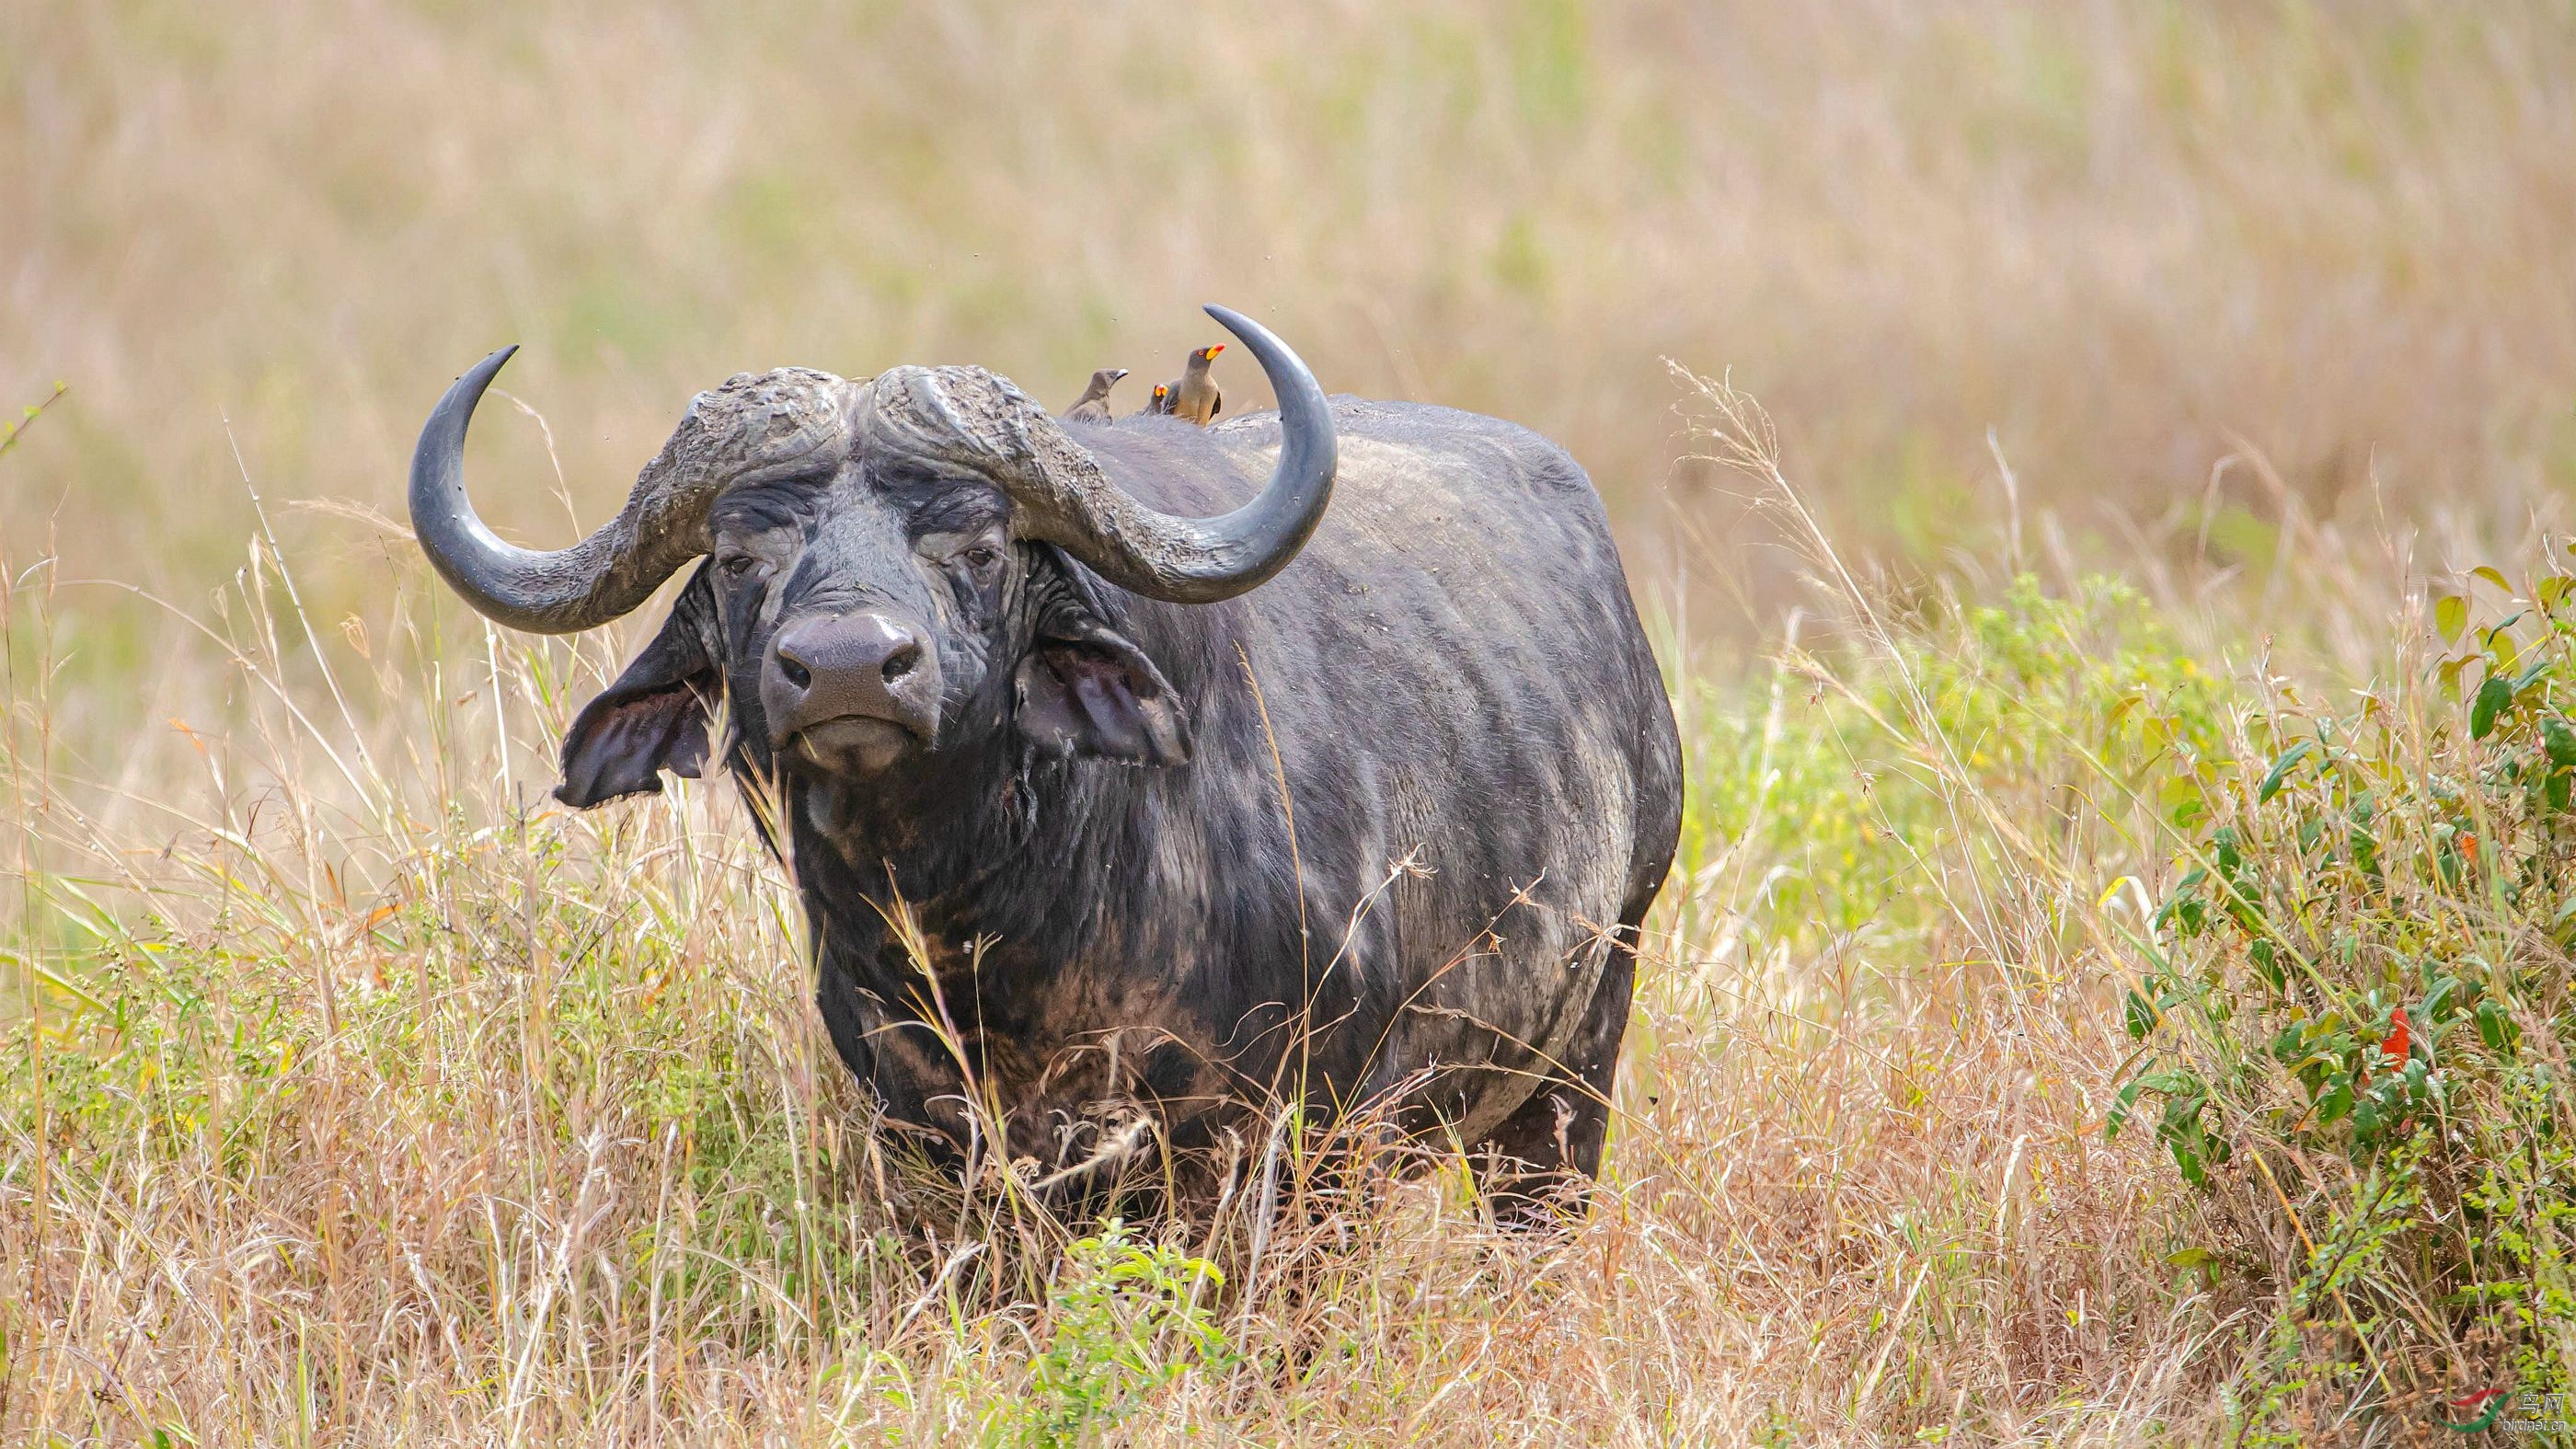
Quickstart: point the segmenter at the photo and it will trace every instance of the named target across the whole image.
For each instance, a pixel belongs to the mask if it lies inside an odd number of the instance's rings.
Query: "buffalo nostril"
[[[810,689],[812,681],[809,669],[792,655],[782,651],[777,657],[781,674],[794,687],[800,690]]]
[[[896,682],[911,673],[919,664],[922,652],[918,643],[907,643],[890,655],[882,667],[883,678],[889,683]]]

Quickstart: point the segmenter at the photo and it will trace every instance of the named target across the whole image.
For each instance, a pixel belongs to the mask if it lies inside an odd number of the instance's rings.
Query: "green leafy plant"
[[[2576,579],[2548,568],[2517,590],[2498,569],[2478,568],[2461,591],[2433,599],[2434,637],[2392,684],[2361,692],[2357,708],[2323,709],[2285,687],[2237,726],[2239,763],[2200,773],[2165,796],[2182,849],[2122,1016],[2140,1046],[2105,1124],[2114,1136],[2152,1102],[2155,1135],[2193,1186],[2277,1203],[2292,1218],[2299,1261],[2273,1265],[2288,1290],[2284,1322],[2329,1325],[2360,1352],[2309,1351],[2302,1375],[2316,1375],[2320,1352],[2393,1392],[2405,1377],[2401,1345],[2431,1341],[2488,1376],[2546,1388],[2565,1379],[2547,1345],[2576,1323],[2559,1236],[2576,1203],[2567,1142],[2576,1114],[2565,1080],[2576,895]]]
[[[1060,1278],[1050,1295],[1051,1338],[1038,1359],[1014,1428],[1020,1443],[1051,1446],[1079,1442],[1088,1431],[1116,1423],[1156,1390],[1195,1370],[1223,1370],[1239,1359],[1234,1344],[1207,1300],[1224,1283],[1220,1269],[1173,1246],[1140,1244],[1123,1221],[1112,1218],[1099,1233],[1070,1244]]]

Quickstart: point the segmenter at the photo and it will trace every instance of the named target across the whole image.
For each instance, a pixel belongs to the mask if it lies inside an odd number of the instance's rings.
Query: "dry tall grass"
[[[1079,1419],[1119,1443],[1238,1433],[1285,1442],[2192,1442],[2232,1429],[2280,1284],[2168,1264],[2175,1250],[2289,1233],[2257,1200],[2189,1193],[2142,1133],[2105,1143],[2124,953],[2170,869],[2156,818],[2051,739],[2006,739],[1953,707],[2007,689],[1930,574],[1978,597],[2032,567],[2073,598],[2089,560],[2116,556],[2198,646],[2268,686],[2280,653],[2374,670],[2420,567],[2553,514],[2576,465],[2576,26],[2552,6],[1573,5],[1212,9],[1180,28],[1165,7],[359,7],[72,6],[0,15],[0,401],[73,389],[0,460],[6,1106],[0,1110],[0,1436],[151,1442],[801,1443],[1039,1438]],[[1722,679],[1679,670],[1695,802],[1682,866],[1658,916],[1608,1170],[1593,1212],[1559,1241],[1497,1235],[1454,1173],[1315,1210],[1251,1251],[1252,1214],[1061,1254],[967,1222],[930,1235],[883,1208],[873,1139],[812,1020],[793,904],[720,787],[575,817],[540,804],[560,720],[615,662],[614,640],[538,645],[477,628],[364,509],[389,510],[420,410],[454,368],[509,337],[553,430],[496,413],[475,444],[483,477],[570,482],[479,496],[531,538],[600,517],[692,392],[739,366],[973,359],[1062,393],[1090,366],[1176,356],[1203,297],[1240,302],[1292,337],[1334,387],[1491,409],[1564,438],[1604,481],[1678,662],[1745,631],[1780,659]],[[1723,443],[1686,437],[1661,356],[1729,364],[1787,420],[1804,512],[1728,389],[1683,387]],[[1748,494],[1779,527],[1731,528]]]

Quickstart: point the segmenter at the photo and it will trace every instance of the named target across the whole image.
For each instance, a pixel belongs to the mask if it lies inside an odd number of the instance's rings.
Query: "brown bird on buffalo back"
[[[1112,420],[1107,400],[1111,390],[1129,371],[1120,367],[1095,370],[1081,396],[1060,415],[1068,420],[1106,422]]]
[[[1160,416],[1169,414],[1171,410],[1169,398],[1170,389],[1168,384],[1157,384],[1154,388],[1148,406],[1144,411],[1144,415]]]
[[[1224,350],[1224,344],[1215,344],[1193,350],[1190,354],[1182,376],[1165,385],[1169,393],[1167,411],[1202,426],[1211,422],[1221,410],[1222,396],[1210,373],[1213,358]]]

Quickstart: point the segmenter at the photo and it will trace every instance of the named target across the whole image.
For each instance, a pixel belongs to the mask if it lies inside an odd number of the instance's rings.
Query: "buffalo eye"
[[[750,577],[761,565],[761,561],[757,556],[747,553],[734,553],[721,558],[718,563],[719,570],[729,579],[738,581]]]
[[[991,568],[999,559],[998,550],[990,544],[978,544],[964,551],[961,557],[971,567],[979,571]]]

